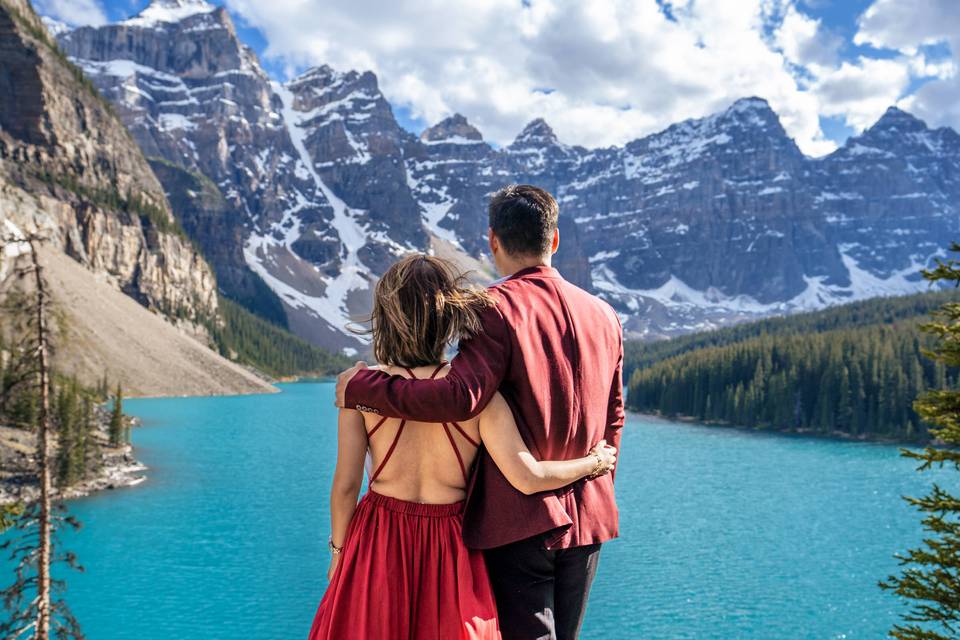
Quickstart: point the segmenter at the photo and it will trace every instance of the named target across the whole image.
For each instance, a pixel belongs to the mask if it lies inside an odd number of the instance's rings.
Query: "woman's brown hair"
[[[380,279],[375,288],[372,312],[370,318],[374,357],[380,363],[411,368],[441,362],[448,345],[461,338],[475,335],[481,330],[479,316],[483,309],[493,304],[493,300],[486,291],[469,286],[461,272],[450,262],[441,258],[418,253],[406,256],[392,265]]]

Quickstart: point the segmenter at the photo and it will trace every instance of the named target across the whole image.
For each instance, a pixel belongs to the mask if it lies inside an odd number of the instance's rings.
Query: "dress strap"
[[[446,435],[454,452],[465,481],[469,482],[466,469],[462,457],[447,423],[442,423],[443,428]]]
[[[429,377],[429,379],[434,379],[439,372],[446,366],[447,362],[441,362]],[[412,379],[419,379],[415,374],[411,368],[405,367],[404,366],[404,370],[409,374]]]
[[[388,418],[385,416],[380,419],[372,429],[367,433],[368,439],[372,437],[381,426],[385,423]]]
[[[384,458],[369,479],[370,486],[374,483],[393,454],[398,444],[406,423],[405,419],[400,422],[393,441]],[[462,457],[447,423],[442,424],[447,437],[453,449],[465,480],[468,480],[466,469]],[[383,416],[367,434],[369,440],[388,418]],[[467,435],[460,425],[454,422],[453,426],[475,447],[480,445]],[[442,361],[431,375],[429,379],[434,379],[447,363]],[[418,379],[411,368],[403,367],[412,379]]]
[[[456,428],[459,433],[471,444],[475,447],[479,447],[479,444],[469,436],[459,424],[455,422],[448,423],[444,422],[442,425],[446,435],[455,454],[465,480],[469,482],[466,468],[463,461],[462,456],[450,429],[451,425]]]
[[[451,422],[450,424],[457,429],[462,436],[475,447],[480,447],[479,443],[469,436],[461,426],[456,422]]]
[[[401,420],[395,437],[384,458],[368,481],[371,486],[376,480],[387,463],[393,454],[396,448],[406,424],[406,420]]]

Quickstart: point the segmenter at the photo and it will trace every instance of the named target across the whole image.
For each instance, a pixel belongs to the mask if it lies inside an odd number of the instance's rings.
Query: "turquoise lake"
[[[896,446],[832,441],[677,424],[632,415],[624,433],[617,481],[622,537],[604,547],[582,638],[721,639],[882,638],[901,610],[899,602],[875,584],[898,567],[893,555],[920,541],[917,515],[898,496],[924,493],[934,478],[944,481],[949,473],[917,474]],[[325,585],[328,490],[335,459],[336,425],[332,382],[281,384],[282,393],[272,395],[128,400],[124,408],[144,421],[132,434],[138,455],[149,467],[147,483],[71,502],[71,511],[83,521],[84,529],[65,538],[87,570],[69,575],[68,599],[90,640],[230,639],[277,640],[305,638]]]

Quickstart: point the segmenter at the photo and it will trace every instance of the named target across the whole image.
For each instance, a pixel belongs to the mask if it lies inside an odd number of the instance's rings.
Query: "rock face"
[[[81,72],[65,60],[26,1],[1,0],[0,11],[0,83],[9,83],[0,97],[0,214],[5,232],[37,230],[51,237],[53,244],[148,307],[185,321],[198,321],[216,316],[217,308],[216,286],[213,272],[183,232],[178,233],[167,198],[135,141],[130,137],[109,105],[93,88]]]
[[[178,194],[177,212],[192,229],[216,230],[216,235],[201,233],[195,236],[217,272],[220,287],[231,296],[283,325],[287,318],[276,295],[248,268],[243,255],[244,224],[256,218],[266,225],[283,220],[283,211],[294,206],[296,194],[305,182],[281,166],[295,156],[275,109],[279,101],[249,49],[240,43],[227,11],[196,0],[164,0],[149,5],[141,14],[123,22],[98,28],[85,27],[60,32],[58,41],[112,103],[146,155],[154,161],[166,159],[167,167],[159,172],[166,191]],[[195,203],[189,195],[200,191],[183,189],[185,174],[174,172],[175,167],[207,179],[202,198]],[[303,211],[305,218],[328,219],[331,212],[315,208]],[[210,209],[210,198],[222,200],[215,212]]]
[[[371,284],[393,259],[407,250],[441,250],[492,275],[485,259],[488,197],[495,189],[512,182],[531,182],[554,192],[561,204],[561,249],[555,262],[568,279],[605,297],[621,312],[628,334],[652,339],[766,315],[819,307],[858,298],[919,290],[925,286],[916,273],[960,231],[956,207],[960,190],[960,138],[950,129],[931,130],[904,111],[891,110],[873,127],[826,158],[805,158],[764,99],[746,97],[713,116],[680,123],[620,147],[589,149],[564,145],[544,120],[534,118],[508,147],[495,148],[459,113],[414,136],[400,127],[373,74],[316,67],[285,84],[269,80],[223,10],[200,0],[157,0],[139,15],[117,24],[68,30],[51,23],[64,50],[109,98],[147,154],[171,167],[157,170],[170,197],[183,202],[185,224],[211,258],[226,292],[265,316],[283,316],[294,331],[318,344],[362,351],[366,346],[345,327],[347,319],[368,309]],[[198,188],[186,187],[185,172],[207,182],[200,203],[188,205]]]

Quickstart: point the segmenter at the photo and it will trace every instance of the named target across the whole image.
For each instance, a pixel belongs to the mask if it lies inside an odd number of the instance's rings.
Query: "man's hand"
[[[338,375],[336,386],[336,390],[335,405],[340,408],[345,408],[345,394],[347,386],[350,381],[359,370],[367,368],[367,364],[363,361],[358,361],[351,367]]]

